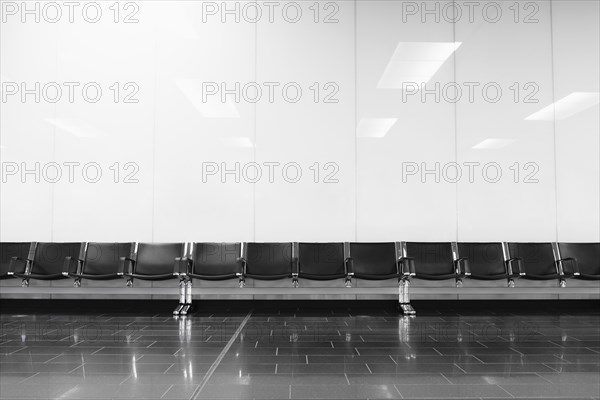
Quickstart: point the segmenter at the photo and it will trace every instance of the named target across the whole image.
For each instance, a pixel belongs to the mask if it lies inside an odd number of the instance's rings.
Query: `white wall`
[[[562,241],[598,241],[600,236],[599,228],[600,214],[600,125],[600,119],[598,105],[567,118],[556,121],[556,149],[557,193],[558,239]],[[592,1],[562,1],[554,3],[553,11],[554,71],[555,98],[561,99],[575,92],[599,92],[599,62],[600,32],[598,18],[600,11],[599,3]]]
[[[599,93],[599,40],[598,1],[578,1],[482,2],[469,17],[467,4],[447,1],[425,3],[419,2],[365,1],[299,2],[303,16],[296,23],[294,4],[284,2],[275,8],[272,21],[263,2],[260,22],[252,22],[254,2],[237,2],[242,17],[206,14],[222,2],[121,2],[118,23],[111,3],[103,3],[100,22],[88,23],[77,8],[71,24],[65,7],[60,21],[51,24],[54,13],[40,2],[40,22],[2,7],[0,70],[4,90],[13,82],[28,84],[56,82],[64,89],[61,101],[51,103],[51,90],[36,103],[33,95],[10,95],[1,101],[1,158],[4,174],[12,167],[40,163],[40,183],[31,175],[7,175],[1,185],[0,234],[1,241],[55,240],[142,241],[310,241],[447,240],[600,241],[599,109],[597,104],[566,117],[557,108],[557,118],[526,119],[572,93]],[[257,184],[231,175],[202,177],[203,163],[233,168],[237,162],[253,178],[256,162],[264,173]],[[229,88],[252,83],[237,103],[231,94],[224,103],[216,95],[202,100],[203,82],[223,83]],[[99,183],[88,183],[81,174],[81,165],[97,162],[103,172]],[[82,98],[81,86],[95,81],[104,91],[96,104]],[[289,163],[300,166],[303,175],[297,184],[285,181],[281,167]],[[411,82],[425,81],[440,92],[409,92]],[[498,102],[482,95],[485,84],[502,89]],[[503,176],[495,184],[493,168],[483,177],[481,167],[487,164],[500,167]],[[80,82],[71,103],[64,82]],[[80,162],[71,183],[64,162]],[[54,175],[53,161],[63,166],[59,183],[50,183]],[[440,175],[421,175],[422,167],[433,169],[438,162]],[[449,46],[454,47],[432,71],[426,72]],[[277,163],[273,182],[268,182],[268,163]],[[468,180],[468,163],[477,163],[473,183]],[[442,88],[462,88],[460,101]],[[120,98],[115,103],[110,86],[118,81]],[[452,22],[452,4],[459,6],[463,14]],[[262,100],[251,102],[256,85],[262,89]],[[464,173],[457,183],[452,182],[456,164]],[[302,97],[293,103],[294,87],[301,87]],[[269,102],[267,82],[272,82],[274,98]],[[136,90],[133,103],[124,102],[124,97]],[[402,175],[415,165],[420,169],[413,175]],[[286,83],[290,88],[287,100],[281,92]],[[295,171],[290,167],[287,179],[294,179]],[[129,14],[137,23],[122,22]],[[115,162],[121,171],[115,181]],[[502,5],[498,18],[494,4]],[[468,84],[475,88],[470,100]]]

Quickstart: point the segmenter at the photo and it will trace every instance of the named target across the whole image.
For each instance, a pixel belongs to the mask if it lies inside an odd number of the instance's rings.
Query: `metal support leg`
[[[401,308],[404,304],[405,295],[404,292],[404,285],[401,279],[399,279],[398,282],[398,302]]]
[[[404,314],[409,315],[414,315],[417,313],[416,312],[410,303],[410,292],[409,294],[410,281],[407,279],[402,279],[400,283],[400,284],[402,288],[402,297],[401,301],[402,305],[402,310]]]
[[[352,280],[351,282],[352,277],[351,276],[347,276],[345,282],[345,287],[347,288],[351,288],[352,286]]]
[[[559,287],[564,288],[566,287],[566,280],[563,278],[561,278],[559,282]]]
[[[182,279],[180,279],[179,284],[179,302],[178,306],[174,309],[173,314],[174,315],[179,315],[185,304],[185,281]]]
[[[191,311],[192,305],[192,283],[191,279],[185,282],[185,304],[183,308],[180,313],[182,315],[186,315]]]
[[[187,304],[191,305],[192,303],[192,289],[193,285],[191,279],[186,282],[185,302],[185,304]]]

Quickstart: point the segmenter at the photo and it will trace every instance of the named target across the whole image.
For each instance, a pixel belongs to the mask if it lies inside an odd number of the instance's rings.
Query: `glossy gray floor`
[[[411,319],[397,314],[391,302],[348,303],[344,302],[203,302],[193,315],[176,319],[170,313],[173,302],[108,303],[2,301],[1,330],[0,399],[363,399],[531,398],[600,399],[600,310],[595,303],[516,302],[477,303],[476,307],[464,302],[415,303],[420,315]]]

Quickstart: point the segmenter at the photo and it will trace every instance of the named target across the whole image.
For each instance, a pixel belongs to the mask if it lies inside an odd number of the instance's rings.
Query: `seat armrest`
[[[127,257],[121,257],[120,260],[119,268],[117,272],[117,275],[121,276],[126,275],[130,275],[133,273],[133,269],[135,262],[135,260],[131,258]]]
[[[9,275],[14,275],[16,265],[22,263],[26,264],[25,265],[24,272],[26,272],[29,264],[32,263],[32,260],[16,256],[15,256],[11,258],[11,259],[7,273]]]
[[[416,272],[414,258],[410,257],[402,257],[398,259],[399,268],[401,275],[408,276],[415,276]]]
[[[454,261],[454,265],[456,273],[457,276],[461,277],[470,276],[471,274],[468,258],[464,257],[462,257]]]
[[[515,277],[522,276],[526,275],[526,274],[523,267],[523,262],[521,258],[515,257],[516,258],[511,258],[506,261],[506,265],[508,274],[511,277]]]
[[[299,273],[299,257],[292,257],[292,274],[298,275]]]
[[[351,257],[347,257],[345,260],[346,271],[347,275],[351,275],[350,276],[354,275],[354,267],[353,260]]]
[[[186,257],[177,257],[175,260],[174,264],[173,275],[178,276],[180,275],[187,276],[189,272],[189,267],[191,267],[192,261],[190,258]]]
[[[83,260],[75,257],[67,256],[64,261],[63,266],[62,275],[65,276],[69,276],[70,271],[71,267],[74,263],[76,265],[75,270],[76,274],[78,271],[79,267],[83,264]]]
[[[236,262],[240,265],[241,273],[237,276],[245,276],[246,274],[246,270],[247,260],[243,257],[238,257],[236,260]]]
[[[560,275],[564,275],[568,274],[571,275],[578,276],[581,274],[580,273],[577,262],[574,258],[569,257],[567,258],[561,259],[557,261],[557,263],[559,267],[559,273]],[[569,266],[571,270],[567,271],[566,272],[565,266]]]

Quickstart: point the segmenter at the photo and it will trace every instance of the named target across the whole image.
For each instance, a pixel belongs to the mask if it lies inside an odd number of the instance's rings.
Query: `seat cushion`
[[[161,279],[166,279],[173,276],[173,272],[176,258],[184,256],[184,243],[140,243],[138,246],[134,274],[142,280],[145,275],[149,280],[153,277],[161,277]]]
[[[31,244],[30,242],[2,242],[0,245],[0,278],[10,277],[7,275],[10,264],[12,257],[27,258],[30,250]],[[25,268],[21,268],[15,272],[23,273]]]
[[[502,279],[507,277],[502,244],[501,242],[460,242],[457,244],[459,257],[465,257],[468,259],[469,267],[473,277],[477,277],[491,279]]]
[[[241,272],[241,266],[237,259],[241,256],[241,243],[194,243],[193,250],[193,267],[192,274],[201,279],[209,279],[214,280],[229,279],[236,276],[236,274]]]
[[[263,276],[267,279],[270,277],[280,277],[291,276],[292,270],[292,243],[287,242],[283,243],[247,243],[246,248],[246,271],[248,275]]]
[[[314,279],[329,277],[340,277],[345,275],[345,268],[344,247],[344,243],[299,243],[298,250],[299,276]]]
[[[527,274],[522,278],[544,279],[542,278],[544,277],[552,278],[557,276],[557,272],[551,243],[520,243],[513,242],[508,243],[510,258],[518,258],[522,259],[524,272]]]
[[[357,278],[363,276],[367,279],[377,279],[377,277],[384,279],[392,278],[398,275],[396,243],[392,242],[385,242],[383,243],[350,243],[350,256],[352,259],[352,271]]]
[[[575,259],[580,273],[585,277],[600,276],[600,243],[558,243],[561,259],[570,258]],[[565,265],[568,266],[567,262]]]
[[[33,279],[43,279],[44,275],[52,279],[59,279],[63,278],[62,273],[64,262],[66,257],[79,258],[82,244],[77,242],[62,243],[41,242],[37,243],[31,274]]]
[[[449,275],[454,276],[455,274],[453,261],[452,246],[450,242],[406,242],[406,256],[414,259],[415,269],[416,276],[425,279],[446,279]]]
[[[120,264],[120,257],[131,257],[133,250],[133,243],[109,243],[89,242],[87,248],[84,267],[82,273],[88,277],[95,275],[101,276],[104,275],[116,275]]]

